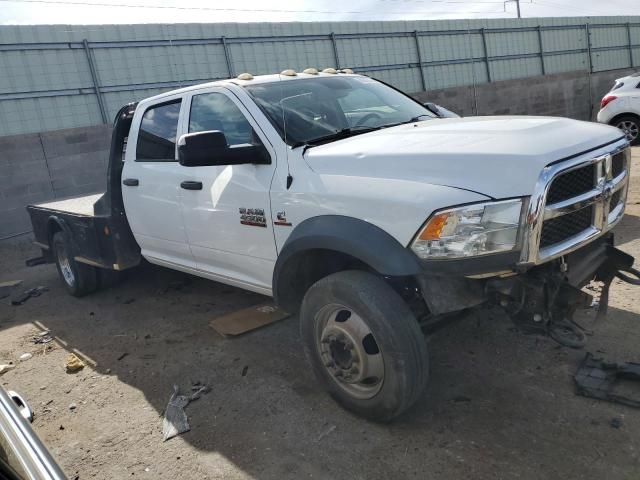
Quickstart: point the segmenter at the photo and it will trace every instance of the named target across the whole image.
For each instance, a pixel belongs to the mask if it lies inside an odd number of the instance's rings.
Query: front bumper
[[[522,305],[526,301],[530,311],[523,314],[532,317],[537,314],[544,318],[549,316],[549,311],[556,307],[548,302],[550,290],[559,291],[566,297],[569,291],[576,294],[568,302],[573,304],[588,300],[581,294],[576,293],[592,280],[601,281],[608,285],[618,271],[630,269],[634,261],[632,257],[614,247],[614,237],[612,233],[607,233],[590,243],[562,257],[537,266],[516,270],[514,258],[504,255],[496,256],[487,264],[473,264],[471,259],[449,262],[446,270],[435,271],[431,269],[417,276],[419,288],[431,315],[441,315],[488,303],[492,303],[504,306]],[[485,270],[505,270],[503,274],[486,278],[469,278],[471,272]]]

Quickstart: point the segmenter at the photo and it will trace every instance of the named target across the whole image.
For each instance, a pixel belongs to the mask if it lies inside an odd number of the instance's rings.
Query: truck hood
[[[308,149],[305,158],[310,167],[319,174],[403,179],[470,190],[495,198],[530,195],[543,168],[550,163],[583,153],[621,138],[621,133],[615,128],[593,123],[553,117],[498,116],[492,117],[472,117],[457,119],[436,119],[379,130]]]

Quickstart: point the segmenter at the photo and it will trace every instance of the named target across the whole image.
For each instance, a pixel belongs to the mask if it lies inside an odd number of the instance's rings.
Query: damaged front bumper
[[[524,331],[546,332],[561,343],[575,348],[584,345],[584,336],[573,321],[573,315],[577,308],[590,306],[597,302],[599,315],[606,313],[609,286],[615,276],[636,284],[640,283],[621,273],[626,272],[636,274],[632,267],[634,261],[633,257],[615,248],[613,234],[609,233],[573,252],[540,265],[521,271],[516,269],[507,257],[495,258],[474,263],[451,262],[447,264],[447,272],[438,272],[430,269],[417,277],[422,296],[429,310],[429,315],[433,318],[483,304],[500,305]],[[584,287],[592,282],[598,282],[600,292],[599,299],[584,291]],[[486,276],[482,270],[497,272]]]

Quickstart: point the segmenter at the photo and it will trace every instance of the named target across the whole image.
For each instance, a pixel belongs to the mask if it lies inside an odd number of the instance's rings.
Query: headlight
[[[440,259],[470,257],[514,250],[518,244],[518,234],[523,204],[521,199],[504,201],[483,203],[448,209],[435,212],[415,238],[411,245],[412,250],[422,259]]]

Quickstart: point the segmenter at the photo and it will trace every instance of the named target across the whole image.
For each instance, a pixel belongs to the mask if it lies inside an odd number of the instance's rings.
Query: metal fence
[[[182,86],[231,77],[246,70],[254,74],[273,73],[289,67],[300,70],[310,66],[348,68],[382,79],[408,92],[413,92],[579,70],[594,72],[640,66],[640,17],[605,17],[587,19],[579,18],[507,20],[262,24],[164,25],[0,27],[0,136],[108,123],[122,104]]]

